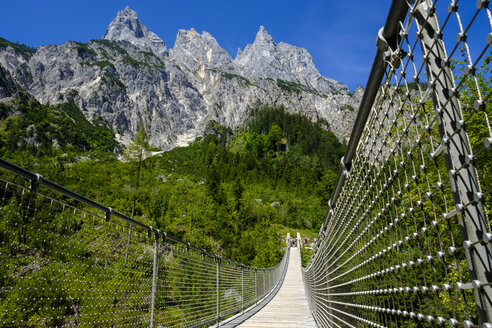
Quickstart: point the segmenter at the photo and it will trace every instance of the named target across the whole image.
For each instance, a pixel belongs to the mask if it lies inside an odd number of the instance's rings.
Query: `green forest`
[[[163,152],[153,147],[145,130],[142,126],[131,144],[126,147],[116,142],[113,128],[101,116],[88,121],[73,101],[53,106],[41,104],[28,95],[0,103],[0,157],[73,191],[129,216],[133,212],[136,220],[226,259],[260,268],[274,267],[281,260],[285,243],[281,237],[289,232],[313,238],[321,225],[344,147],[322,122],[313,122],[303,115],[288,113],[285,108],[258,107],[251,110],[247,123],[235,131],[211,121],[204,136],[196,139],[191,145]],[[152,275],[151,237],[136,227],[128,233],[128,224],[116,218],[103,219],[105,215],[43,187],[37,191],[47,196],[35,196],[13,183],[29,188],[30,181],[2,170],[0,193],[0,261],[0,286],[5,293],[0,293],[0,321],[7,327],[15,327],[22,323],[28,326],[86,325],[91,326],[148,325]],[[203,293],[215,295],[215,276],[196,269],[202,255],[182,252],[187,249],[169,244],[161,250],[160,286],[156,303],[158,321],[170,326],[189,320],[190,291],[205,309],[204,318],[215,318],[215,299],[204,298]],[[221,295],[242,285],[234,262],[224,261],[220,268],[228,273],[221,284]],[[255,287],[255,273],[249,269],[245,273],[248,280],[249,300],[254,299],[255,291],[266,293],[265,287]],[[225,311],[242,305],[221,296],[220,303]],[[206,268],[216,266],[205,261]],[[305,262],[310,255],[304,252]],[[121,315],[112,315],[117,309]]]
[[[345,148],[327,128],[327,123],[321,120],[314,122],[301,114],[293,114],[281,107],[258,106],[251,109],[246,123],[235,131],[211,121],[204,134],[190,145],[163,152],[153,147],[144,128],[140,128],[132,144],[125,147],[117,142],[111,125],[100,116],[88,121],[72,101],[53,106],[41,104],[28,95],[0,103],[0,157],[126,215],[134,212],[136,220],[225,258],[256,267],[273,267],[282,257],[282,235],[299,231],[305,236],[314,237],[324,219]],[[40,192],[60,199],[50,204],[48,196],[40,200],[12,184],[0,188],[0,259],[4,265],[0,267],[0,322],[13,327],[28,320],[28,326],[53,326],[85,324],[89,326],[146,325],[152,274],[151,238],[135,229],[128,263],[125,254],[128,226],[109,218],[84,217],[83,211],[71,210],[71,200],[40,187]],[[168,320],[186,320],[186,308],[178,301],[190,296],[213,292],[215,270],[205,278],[209,280],[207,287],[192,285],[202,273],[190,270],[183,276],[172,276],[172,270],[203,259],[200,254],[185,257],[186,247],[162,250],[167,266],[158,279],[169,288],[160,290],[162,297],[156,303],[166,305],[159,315]],[[491,151],[485,140],[490,137],[490,130],[484,128],[491,112],[490,104],[478,103],[476,82],[470,77],[463,80],[460,97],[467,130],[483,190],[484,204],[491,215]],[[435,306],[444,305],[444,312],[449,314],[455,311],[464,318],[467,308],[449,306],[457,299],[463,299],[474,309],[471,290],[459,296],[444,293],[436,294]],[[419,209],[421,213],[409,233],[434,213],[430,209],[443,204],[430,197]],[[478,75],[480,88],[490,94],[489,55]],[[463,279],[467,280],[467,265],[461,253],[454,263],[441,269],[463,272]],[[419,175],[431,179],[448,174],[429,164]],[[446,229],[452,239],[460,240],[457,218],[453,218]],[[425,189],[425,181],[416,181],[415,188],[408,190],[409,198],[420,196],[419,188]],[[396,172],[402,175],[414,172],[413,161],[407,161],[408,167],[400,167]],[[28,182],[3,172],[1,177],[29,187]],[[429,101],[418,110],[421,118],[434,109]],[[418,240],[409,242],[409,254],[420,254]],[[237,266],[227,261],[232,276],[240,276]],[[439,140],[438,125],[434,124],[430,135]],[[214,299],[199,297],[201,303],[214,305]],[[453,273],[448,276],[453,285],[461,279]],[[429,269],[421,275],[442,276]],[[463,70],[463,63],[456,62],[455,71]],[[389,280],[378,282],[378,287],[393,283]],[[381,248],[389,242],[383,238],[380,242]],[[348,258],[352,253],[339,249]],[[388,262],[380,261],[381,267],[386,267]],[[476,320],[476,313],[466,314]],[[123,315],[113,316],[115,309]],[[399,206],[409,208],[403,201]],[[439,245],[433,238],[431,245]],[[368,275],[374,268],[367,267]],[[309,255],[304,254],[304,264]],[[417,85],[417,89],[429,86]]]
[[[114,130],[102,117],[89,122],[72,102],[54,106],[43,105],[25,96],[10,104],[0,104],[0,157],[122,213],[131,214],[140,159],[132,153],[132,147],[139,143],[146,151],[142,159],[135,209],[135,219],[197,246],[238,262],[261,267],[274,266],[280,259],[280,233],[302,231],[313,237],[323,221],[327,203],[336,179],[340,157],[344,154],[345,148],[332,133],[326,130],[323,122],[313,122],[301,114],[290,114],[283,108],[260,107],[251,109],[249,121],[237,132],[213,122],[207,126],[206,134],[187,147],[177,148],[150,156],[155,149],[149,144],[143,129],[143,140],[125,148],[114,140]]]

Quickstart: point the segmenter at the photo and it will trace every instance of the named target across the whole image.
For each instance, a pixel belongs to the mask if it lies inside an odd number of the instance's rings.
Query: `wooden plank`
[[[293,328],[301,327],[306,328],[317,327],[309,308],[304,289],[302,278],[300,252],[298,247],[291,248],[288,268],[284,282],[276,296],[261,310],[255,315],[237,327],[246,328],[261,328],[266,327]]]

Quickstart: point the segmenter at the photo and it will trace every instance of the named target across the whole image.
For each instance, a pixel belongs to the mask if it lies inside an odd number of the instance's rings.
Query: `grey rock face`
[[[166,46],[163,40],[159,38],[156,34],[148,30],[146,26],[142,24],[138,18],[137,13],[128,7],[118,12],[117,16],[109,25],[103,37],[103,39],[114,41],[126,41],[140,48],[148,50],[162,56],[166,54]]]
[[[264,78],[276,78],[288,81],[294,81],[295,77],[282,63],[282,58],[272,37],[268,33],[262,25],[257,34],[253,44],[248,44],[243,52],[239,52],[234,62],[244,75],[249,76],[255,79]]]
[[[1,66],[0,68],[0,99],[5,98],[11,96],[13,92],[12,91],[11,78],[10,80],[8,75],[7,77],[7,73]]]
[[[276,81],[271,79],[250,80],[238,75],[223,74],[219,77],[215,77],[216,81],[203,93],[203,97],[209,107],[209,114],[210,118],[220,123],[233,128],[240,126],[247,118],[248,110],[259,103],[268,105],[283,106],[290,112],[301,113],[314,120],[322,119],[327,121],[331,131],[341,140],[348,139],[356,114],[356,109],[360,101],[357,97],[353,97],[348,94],[331,94],[322,96],[312,91],[307,92],[301,89],[287,89]]]
[[[336,81],[323,77],[315,67],[312,57],[306,49],[290,45],[282,42],[277,45],[262,25],[253,44],[248,44],[243,52],[239,50],[234,62],[244,75],[252,77],[256,79],[261,78],[270,78],[283,80],[298,83],[316,91],[321,94],[340,93],[347,94],[349,91],[345,85]]]
[[[8,76],[21,84],[29,83],[32,79],[32,78],[28,69],[28,65],[27,61],[10,46],[5,47],[7,48],[0,49],[0,66],[4,69],[6,74],[4,78],[8,78]]]
[[[219,68],[227,70],[234,70],[234,65],[232,59],[229,53],[220,46],[215,39],[208,32],[204,31],[200,34],[193,29],[189,30],[179,30],[177,36],[174,48],[169,50],[169,57],[174,60],[185,66],[193,72],[195,73],[199,72],[202,76],[204,68]]]
[[[41,47],[28,63],[34,81],[25,87],[41,102],[54,104],[72,100],[78,105],[89,119],[101,116],[107,119],[117,131],[117,135],[123,143],[129,142],[142,124],[145,126],[153,144],[165,148],[169,148],[189,141],[189,134],[198,135],[197,127],[201,125],[206,112],[206,107],[200,94],[188,80],[185,73],[167,60],[146,52],[128,43],[116,44],[99,41],[92,41],[86,45],[71,42],[58,46]]]
[[[17,88],[15,82],[10,75],[10,73],[0,66],[0,99],[4,98],[9,97],[16,94],[17,90]]]
[[[94,40],[86,44],[76,42],[40,47],[32,57],[25,59],[9,47],[0,50],[0,98],[12,96],[18,85],[42,103],[56,104],[71,100],[76,103],[89,120],[102,115],[112,124],[120,141],[129,143],[142,124],[151,138],[151,143],[164,149],[187,145],[204,132],[208,122],[214,120],[232,128],[240,127],[248,117],[249,109],[259,104],[275,106],[283,105],[289,111],[302,113],[314,120],[323,119],[340,140],[346,140],[349,136],[363,92],[357,89],[352,96],[345,85],[321,76],[314,65],[311,55],[305,49],[282,43],[277,45],[262,26],[253,44],[249,45],[233,60],[209,33],[179,30],[174,48],[167,53],[164,43],[138,20],[136,13],[127,7],[110,24],[103,40]]]
[[[32,79],[27,64],[26,60],[11,47],[8,46],[0,50],[0,98],[8,97],[17,95],[23,91],[19,84],[29,83]]]
[[[327,94],[339,92],[344,94],[348,93],[348,88],[341,83],[334,80],[323,77],[315,67],[312,57],[306,49],[294,46],[282,42],[278,44],[277,49],[280,55],[280,61],[283,66],[294,75],[295,78],[300,84],[305,85],[313,89],[322,94]]]

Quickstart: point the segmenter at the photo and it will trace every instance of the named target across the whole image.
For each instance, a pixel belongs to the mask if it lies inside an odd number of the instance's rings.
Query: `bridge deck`
[[[245,328],[274,327],[288,328],[301,327],[305,328],[316,327],[315,322],[309,309],[302,281],[301,263],[300,256],[300,252],[299,248],[291,248],[288,269],[283,283],[277,295],[262,309],[256,314],[244,322],[238,327]]]

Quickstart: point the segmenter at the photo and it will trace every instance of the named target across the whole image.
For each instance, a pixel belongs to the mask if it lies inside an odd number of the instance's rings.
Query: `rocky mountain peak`
[[[137,13],[128,6],[126,6],[123,10],[119,11],[117,17],[128,17],[128,19],[138,20],[138,16]]]
[[[156,34],[152,32],[139,20],[136,12],[129,7],[127,5],[123,10],[119,11],[117,15],[109,25],[103,37],[103,39],[114,41],[126,41],[140,48],[151,51],[158,55],[166,55],[166,46],[163,40],[159,38]]]
[[[249,109],[260,104],[285,107],[292,112],[300,112],[314,120],[322,118],[328,122],[330,128],[341,140],[349,135],[362,94],[359,88],[352,96],[346,86],[336,81],[323,77],[316,68],[312,58],[307,49],[281,42],[277,44],[264,27],[260,26],[255,38],[233,60],[228,51],[222,48],[211,34],[205,31],[199,33],[194,29],[178,31],[174,48],[167,50],[163,41],[140,21],[136,12],[126,6],[109,25],[103,38],[118,43],[118,47],[100,40],[94,40],[88,43],[68,42],[62,45],[42,46],[27,58],[11,46],[0,46],[0,101],[25,91],[41,103],[59,104],[70,100],[74,102],[89,120],[100,116],[107,120],[117,132],[117,139],[124,143],[130,142],[140,126],[144,125],[154,145],[167,149],[188,144],[204,133],[208,123],[212,120],[232,128],[240,127],[248,118]],[[153,51],[154,56],[142,50]]]
[[[233,69],[234,65],[231,57],[229,53],[219,45],[215,38],[210,33],[203,31],[201,35],[192,28],[189,30],[179,30],[177,35],[175,44],[173,49],[170,50],[170,58],[179,62],[195,72],[204,68],[210,68]]]
[[[308,88],[321,94],[342,93],[346,94],[349,91],[346,86],[336,81],[323,77],[316,68],[313,62],[313,58],[305,48],[298,47],[282,42],[276,44],[271,36],[263,26],[260,27],[253,44],[248,44],[243,51],[239,50],[234,62],[244,75],[259,79],[278,79],[301,84]]]
[[[272,37],[267,31],[264,27],[265,26],[260,26],[259,31],[258,31],[256,36],[255,43],[258,42],[264,42],[271,43],[275,44],[275,43]]]
[[[238,52],[238,54],[234,61],[237,67],[242,71],[244,75],[253,77],[254,78],[270,78],[286,80],[293,80],[294,76],[288,72],[285,69],[280,62],[280,60],[276,45],[273,39],[263,26],[260,27],[253,44],[248,44],[242,52]]]

